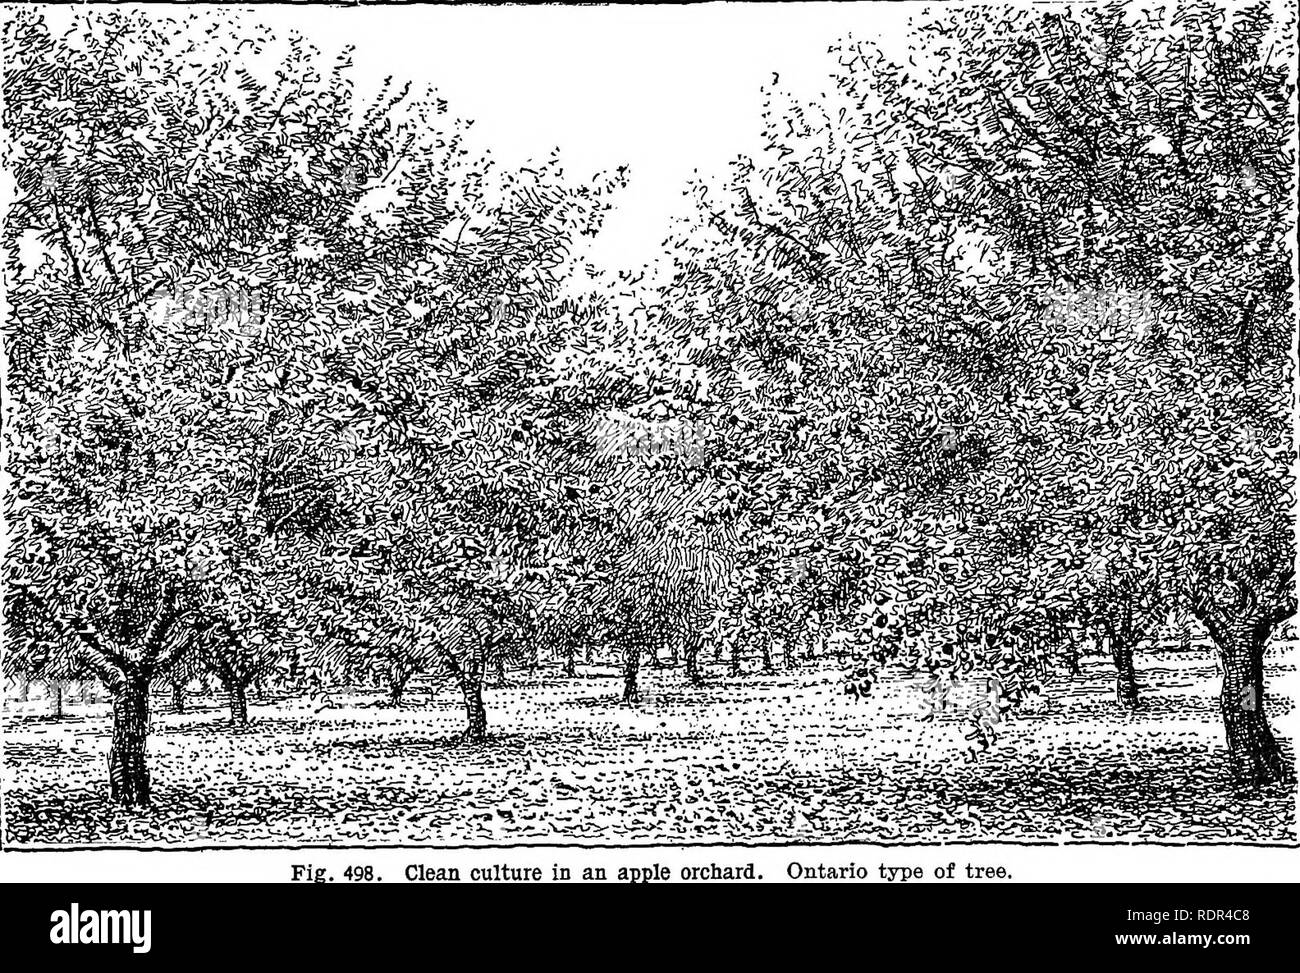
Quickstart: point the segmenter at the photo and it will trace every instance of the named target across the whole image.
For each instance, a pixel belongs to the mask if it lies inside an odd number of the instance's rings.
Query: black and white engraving
[[[602,132],[609,120],[557,95],[554,145],[467,114],[439,84],[440,29],[465,12],[438,7],[12,5],[4,9],[4,586],[3,843],[7,848],[1025,842],[1296,844],[1295,705],[1296,4],[1132,2],[837,5],[817,12],[826,34],[746,81],[749,140],[716,154],[666,128],[659,147],[682,167],[672,213],[642,207],[618,229],[656,243],[625,263],[610,234],[640,184],[636,157],[594,174],[568,157],[562,131]],[[593,92],[636,27],[668,13],[595,7],[486,11],[482,36],[511,17],[565,17],[589,30]],[[799,13],[742,5],[673,8],[679,23],[712,16],[743,47],[746,22]],[[552,82],[504,57],[484,68],[522,89]],[[423,30],[428,56],[385,63],[387,44]]]

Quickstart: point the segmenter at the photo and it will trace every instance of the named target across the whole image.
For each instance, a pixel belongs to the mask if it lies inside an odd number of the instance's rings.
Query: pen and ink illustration
[[[353,53],[313,42],[315,18],[425,17],[432,38],[445,11],[297,6],[300,24],[247,7],[6,6],[4,32],[4,847],[1083,841],[1294,844],[1296,237],[1295,4],[1167,3],[897,5],[878,37],[839,29],[799,56],[821,79],[811,90],[765,74],[748,124],[760,142],[680,184],[681,213],[647,229],[661,244],[652,266],[598,257],[639,176],[635,162],[593,175],[567,162],[564,143],[523,162],[491,146],[438,88],[437,49],[424,79],[364,76],[353,62],[384,39],[367,33]],[[548,8],[492,16],[581,16],[592,32],[644,10]],[[732,4],[724,12],[738,33],[766,7]]]

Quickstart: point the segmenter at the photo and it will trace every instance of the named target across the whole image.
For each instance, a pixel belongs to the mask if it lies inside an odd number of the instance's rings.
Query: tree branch
[[[106,683],[110,683],[114,677],[124,675],[127,666],[125,657],[105,645],[95,626],[88,620],[83,619],[70,612],[55,609],[37,592],[29,585],[19,586],[37,609],[43,612],[55,627],[72,636],[79,646],[80,653],[90,668]]]

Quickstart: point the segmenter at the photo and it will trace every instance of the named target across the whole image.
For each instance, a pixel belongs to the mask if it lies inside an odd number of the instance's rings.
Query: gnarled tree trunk
[[[1223,671],[1223,680],[1220,702],[1233,774],[1242,782],[1257,786],[1285,781],[1288,776],[1283,754],[1267,722],[1264,709],[1265,700],[1263,650],[1273,624],[1247,619],[1231,619],[1224,628],[1221,641],[1216,639]]]
[[[231,723],[238,725],[248,725],[248,710],[246,684],[242,680],[234,679],[226,684]]]
[[[1132,600],[1125,600],[1112,614],[1104,615],[1102,624],[1116,672],[1116,700],[1123,708],[1134,709],[1139,705],[1138,688],[1133,660],[1133,649],[1137,636],[1137,630],[1134,624],[1134,608]]]
[[[482,697],[482,680],[480,675],[473,673],[461,674],[459,681],[466,709],[467,723],[462,739],[467,743],[478,744],[485,742],[487,733],[487,719]]]
[[[102,627],[89,619],[50,605],[39,593],[33,597],[80,645],[82,660],[110,692],[113,704],[113,728],[108,760],[111,801],[120,806],[140,809],[150,803],[150,780],[145,753],[149,724],[149,688],[155,676],[168,670],[193,644],[190,639],[172,639],[174,630],[183,613],[177,606],[177,591],[165,582],[160,588],[152,618],[134,643],[113,645],[103,641]]]
[[[703,686],[705,682],[699,667],[700,642],[694,637],[687,639],[683,652],[685,664],[685,670],[688,681],[694,686]]]
[[[1126,709],[1136,709],[1139,705],[1139,694],[1133,657],[1133,645],[1126,640],[1121,638],[1112,640],[1111,653],[1116,669],[1116,701]]]
[[[130,674],[117,679],[111,687],[113,695],[113,731],[109,757],[109,773],[111,797],[114,803],[132,807],[146,807],[150,802],[150,779],[146,761],[146,743],[149,720],[149,679],[138,674]]]
[[[389,670],[388,677],[388,701],[390,706],[397,707],[402,704],[405,689],[412,673],[394,664]]]
[[[625,651],[624,664],[624,686],[622,698],[623,702],[629,704],[636,703],[640,697],[638,686],[638,677],[642,646],[634,640],[628,646]]]
[[[1223,676],[1220,700],[1232,772],[1239,782],[1254,787],[1289,781],[1291,773],[1265,717],[1264,649],[1275,625],[1295,614],[1295,601],[1293,595],[1266,615],[1257,596],[1247,585],[1239,583],[1236,596],[1228,606],[1217,605],[1208,592],[1201,592],[1190,608],[1207,629],[1217,649]]]

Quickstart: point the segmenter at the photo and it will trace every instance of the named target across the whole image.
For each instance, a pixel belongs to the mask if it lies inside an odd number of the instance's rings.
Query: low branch
[[[56,609],[31,587],[25,585],[19,587],[37,609],[42,612],[55,628],[63,631],[74,639],[79,647],[79,654],[90,668],[106,683],[125,673],[127,666],[125,657],[109,648],[92,622],[67,611]]]

